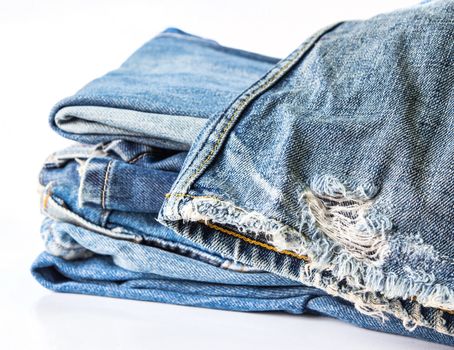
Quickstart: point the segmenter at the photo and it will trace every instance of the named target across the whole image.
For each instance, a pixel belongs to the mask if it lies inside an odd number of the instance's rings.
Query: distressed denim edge
[[[329,265],[314,267],[314,261],[321,256],[316,253],[316,244],[330,244],[326,241],[310,242],[302,238],[302,251],[293,254],[287,250],[253,239],[249,236],[221,225],[226,224],[242,228],[228,219],[224,222],[217,217],[198,209],[196,203],[209,204],[216,196],[197,196],[190,193],[191,185],[201,176],[221,147],[239,117],[248,104],[279,80],[295,64],[299,61],[324,34],[332,30],[344,22],[340,22],[325,28],[313,35],[291,54],[280,62],[268,73],[237,98],[225,112],[209,122],[199,135],[180,173],[160,211],[158,221],[200,244],[213,248],[222,249],[224,253],[228,251],[239,261],[301,282],[314,287],[322,289],[332,295],[341,297],[353,303],[360,312],[375,317],[386,319],[385,313],[391,314],[402,320],[404,327],[410,331],[419,326],[431,328],[443,334],[454,336],[454,324],[447,322],[446,316],[454,313],[451,302],[454,297],[454,291],[445,286],[437,284],[412,286],[416,295],[407,300],[401,296],[407,294],[403,292],[413,282],[399,276],[378,276],[379,269],[372,265],[362,265],[342,254],[337,263],[342,263],[341,268],[345,273],[344,277],[356,278],[351,274],[347,274],[353,269],[356,273],[366,266],[357,278],[376,282],[387,286],[391,296],[385,295],[371,283],[367,285],[358,283],[350,285],[340,285],[339,275],[328,279],[324,274],[329,271]],[[254,215],[258,213],[249,213],[235,203],[217,202],[221,207],[230,206],[236,215]],[[432,317],[425,317],[422,308],[429,308]],[[295,264],[299,266],[297,275],[290,271]],[[271,223],[273,219],[262,216],[263,223]],[[229,234],[230,238],[221,237],[219,233]],[[296,229],[289,227],[284,227],[290,231]],[[264,258],[264,249],[268,257]],[[366,274],[372,273],[372,278]]]

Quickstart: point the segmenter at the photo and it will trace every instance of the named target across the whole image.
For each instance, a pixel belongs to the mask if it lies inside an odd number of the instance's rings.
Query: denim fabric
[[[220,113],[230,104],[235,97],[268,71],[279,59],[222,46],[213,41],[197,37],[176,29],[168,29],[148,42],[123,63],[118,69],[91,82],[73,96],[63,100],[54,107],[50,115],[51,127],[63,136],[84,143],[96,143],[110,141],[120,138],[154,146],[182,150],[188,150],[197,134],[203,126],[207,118]]]
[[[452,232],[454,225],[454,190],[453,35],[454,2],[450,1],[435,1],[367,20],[342,23],[315,34],[244,93],[220,116],[209,121],[189,153],[184,165],[160,213],[159,221],[198,243],[246,264],[299,281],[350,301],[370,316],[395,315],[409,330],[421,325],[454,336],[454,248]]]
[[[367,20],[340,23],[320,30],[282,61],[226,47],[171,28],[144,45],[118,69],[88,84],[73,96],[58,103],[51,112],[50,125],[63,136],[82,143],[52,154],[46,161],[40,175],[42,212],[46,217],[40,230],[47,250],[33,263],[32,272],[39,282],[53,290],[246,311],[286,311],[292,313],[312,312],[332,316],[363,327],[454,345],[454,246],[451,232],[454,222],[454,178],[453,47],[454,1],[434,1]]]
[[[48,158],[40,174],[42,193],[42,210],[46,217],[43,222],[41,232],[47,251],[39,256],[32,267],[32,273],[43,286],[56,291],[98,295],[240,311],[282,311],[295,314],[312,313],[334,317],[367,328],[447,343],[451,339],[427,328],[419,328],[414,334],[406,330],[398,319],[393,318],[385,324],[356,310],[353,304],[328,294],[319,289],[227,259],[213,250],[209,250],[188,240],[156,222],[157,212],[142,213],[120,209],[107,210],[96,204],[79,206],[81,184],[88,181],[94,189],[99,180],[105,178],[105,168],[91,169],[90,177],[86,172],[92,160],[116,161],[123,165],[110,168],[107,183],[117,177],[124,178],[129,172],[130,159],[137,159],[144,149],[128,142],[114,142],[104,147],[73,146],[55,153]],[[169,154],[167,158],[140,157],[132,166],[148,172],[148,176],[134,178],[128,187],[144,188],[151,181],[159,182],[161,175],[155,170],[174,156]],[[107,185],[106,190],[113,198],[124,192],[121,187]],[[139,207],[142,197],[129,198],[131,208]],[[163,197],[153,197],[151,192],[147,200],[162,203]],[[154,153],[147,145],[147,152]]]

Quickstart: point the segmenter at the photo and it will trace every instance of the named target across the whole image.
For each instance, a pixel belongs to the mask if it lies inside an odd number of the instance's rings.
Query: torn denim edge
[[[292,252],[300,256],[300,266],[297,279],[304,284],[321,289],[332,295],[341,297],[353,303],[361,313],[386,320],[385,312],[391,314],[402,320],[404,327],[410,331],[419,326],[430,327],[443,334],[454,335],[454,325],[444,317],[454,312],[454,292],[449,287],[424,280],[412,280],[393,273],[384,273],[380,267],[389,251],[386,235],[391,226],[387,218],[372,211],[374,220],[370,220],[371,238],[371,242],[383,242],[374,246],[375,250],[372,255],[360,258],[348,247],[338,242],[321,230],[308,205],[302,204],[301,214],[302,228],[306,227],[308,231],[296,229],[255,211],[247,211],[231,202],[207,195],[201,196],[179,193],[169,193],[167,200],[163,207],[162,215],[157,221],[176,230],[182,235],[188,234],[194,239],[194,230],[185,234],[178,229],[178,222],[184,225],[190,222],[207,226],[218,234],[223,232],[225,227],[231,228],[248,239],[269,244],[280,253]],[[359,187],[352,191],[339,187],[331,186],[332,195],[342,193],[355,202],[362,198],[366,203],[376,193],[374,188]],[[327,177],[316,177],[311,183],[319,190],[333,178]],[[432,309],[432,316],[428,317],[421,311],[423,307]],[[241,251],[238,260],[249,265],[250,261],[243,261]],[[284,277],[295,279],[295,277],[284,273]],[[408,306],[402,303],[404,299]]]
[[[330,175],[314,176],[307,187],[306,186],[299,198],[301,216],[300,220],[299,233],[301,234],[303,225],[307,225],[310,231],[320,232],[344,249],[357,260],[376,266],[381,266],[389,251],[388,235],[392,228],[392,224],[388,217],[373,206],[378,189],[375,185],[368,183],[357,186],[348,181],[342,181]]]
[[[276,82],[300,59],[323,34],[337,26],[333,26],[310,38],[236,99],[223,114],[209,122],[194,142],[182,169],[159,213],[158,221],[195,242],[228,254],[237,260],[323,290],[332,295],[341,297],[353,303],[360,312],[385,319],[384,313],[390,313],[400,319],[408,330],[421,326],[431,328],[443,334],[454,335],[454,323],[450,314],[454,314],[454,293],[451,288],[438,284],[429,275],[416,278],[405,278],[395,273],[384,274],[380,268],[396,239],[388,234],[393,227],[385,214],[376,211],[370,200],[375,194],[376,188],[366,186],[342,193],[351,197],[340,199],[342,205],[349,206],[356,213],[353,218],[341,212],[339,216],[334,215],[334,224],[344,229],[339,236],[335,230],[326,230],[325,220],[332,218],[333,211],[327,216],[322,209],[335,208],[337,192],[328,193],[328,198],[311,198],[311,193],[299,193],[303,208],[305,204],[307,210],[301,209],[302,222],[307,215],[306,225],[314,230],[307,230],[310,237],[300,234],[300,230],[281,223],[262,214],[239,206],[234,200],[222,200],[223,193],[217,194],[197,187],[197,180],[211,164],[212,160],[221,150],[236,122],[252,101]],[[350,222],[356,227],[354,234],[360,244],[351,245],[345,238]],[[270,228],[275,246],[264,254],[264,243],[257,240],[269,238],[271,233],[265,230]],[[403,238],[423,250],[423,244],[419,244],[417,234]],[[307,255],[308,260],[287,255],[289,246],[300,257]],[[221,233],[229,231],[230,226],[237,229],[229,236]],[[437,260],[431,250],[425,259]],[[369,253],[362,254],[361,246],[366,246]],[[399,250],[404,251],[411,249],[409,244]],[[325,230],[317,230],[317,225]],[[315,185],[312,195],[317,191]],[[244,226],[245,221],[251,226]]]

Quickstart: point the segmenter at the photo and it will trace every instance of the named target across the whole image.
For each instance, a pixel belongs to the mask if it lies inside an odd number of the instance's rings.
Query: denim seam
[[[114,226],[121,229],[121,233],[113,232],[113,229],[101,226],[84,219],[77,214],[57,203],[52,197],[52,193],[49,185],[42,190],[46,192],[43,196],[43,204],[44,214],[55,222],[57,221],[75,225],[71,221],[66,221],[53,215],[47,208],[50,200],[52,205],[64,211],[77,218],[79,222],[76,225],[102,235],[111,239],[128,241],[129,242],[142,244],[153,247],[157,249],[163,249],[175,254],[182,254],[186,257],[193,258],[196,256],[202,261],[211,265],[221,267],[228,270],[236,270],[229,267],[237,262],[233,260],[216,253],[206,252],[190,246],[185,245],[180,242],[159,238],[151,239],[142,234],[131,232],[127,229],[121,226]],[[248,274],[250,266],[246,265],[240,267],[241,270]],[[81,250],[85,249],[97,254],[84,246],[77,242],[81,246]],[[65,249],[70,249],[62,246],[61,247]],[[59,243],[52,242],[54,245]],[[224,263],[228,266],[223,266]]]
[[[394,297],[390,296],[385,296],[382,292],[368,288],[360,282],[349,283],[351,290],[347,290],[338,283],[344,279],[334,275],[330,277],[323,275],[324,271],[330,271],[330,267],[312,265],[310,260],[300,271],[300,275],[301,282],[323,289],[331,294],[343,297],[353,303],[363,313],[373,317],[379,317],[385,320],[384,312],[390,313],[401,319],[405,328],[411,330],[418,326],[423,326],[436,329],[439,332],[450,335],[454,335],[452,329],[448,329],[445,323],[445,315],[454,313],[454,310],[446,309],[440,306],[430,305],[424,305],[414,297],[410,298],[406,298],[398,295]],[[207,216],[196,209],[190,212],[194,219],[187,217],[182,211],[180,219],[184,222],[188,220],[209,227],[214,230],[224,232],[223,228],[212,224],[211,216]],[[426,318],[421,310],[421,307],[432,309],[435,313],[434,318]],[[402,301],[407,299],[411,301],[411,306],[404,306]],[[390,283],[399,276],[389,276],[389,281],[384,283]],[[197,199],[197,196],[188,196],[191,198],[186,204],[190,204],[192,200]],[[278,254],[283,252],[278,249],[274,251]],[[267,248],[260,246],[255,246],[256,249],[263,248]],[[231,232],[226,232],[239,239],[235,234],[231,234]],[[373,272],[370,268],[365,273]],[[249,263],[247,261],[239,260],[244,263]],[[288,258],[295,258],[293,255]]]
[[[272,251],[283,254],[288,255],[307,262],[310,262],[310,258],[305,255],[300,255],[291,251],[285,250],[280,250],[273,246],[250,238],[239,233],[235,231],[224,228],[209,222],[198,221],[205,225],[217,231],[228,234],[232,236],[240,239],[248,243],[253,244]]]
[[[249,237],[243,235],[238,232],[205,222],[202,222],[208,226],[212,225],[215,230],[229,234],[242,240],[252,244],[257,245],[269,250],[280,253],[292,256],[304,261],[308,262],[311,260],[308,256],[300,254],[287,250],[280,250],[273,246],[257,240],[252,239]],[[179,197],[197,199],[209,199],[213,200],[217,202],[224,202],[226,201],[215,196],[207,195],[209,196],[198,196],[181,193],[166,193],[165,198],[175,197]],[[271,217],[270,219],[284,226],[284,225],[289,226],[288,224],[276,219]],[[249,211],[251,210],[247,208],[242,208]]]
[[[146,151],[148,152],[144,152],[137,155],[133,158],[128,161],[126,163],[133,164],[142,159],[148,155],[154,153],[151,151]]]
[[[71,223],[71,220],[74,220],[78,222],[78,226],[98,233],[111,238],[116,239],[125,240],[137,243],[142,241],[143,237],[140,235],[128,233],[129,234],[117,233],[110,229],[105,228],[89,221],[83,218],[69,209],[57,203],[57,201],[52,198],[52,194],[51,190],[52,182],[49,183],[49,184],[41,188],[42,194],[42,204],[43,202],[42,211],[43,213],[50,218],[56,221],[66,222]],[[55,210],[63,212],[67,219],[68,220],[62,220],[62,218],[57,216],[62,214],[54,215],[52,209],[56,209],[54,208],[58,208]],[[48,206],[50,202],[53,206]]]
[[[327,27],[314,34],[309,40],[287,58],[287,62],[283,64],[285,60],[281,61],[283,65],[276,70],[271,76],[267,76],[267,75],[257,82],[255,87],[250,91],[246,91],[244,95],[238,98],[238,104],[225,122],[226,123],[218,135],[213,137],[214,144],[211,148],[210,152],[198,166],[181,187],[188,187],[201,172],[203,168],[212,158],[220,146],[231,125],[237,120],[246,106],[255,98],[271,86],[287,73],[289,68],[300,60],[317,42],[322,36],[339,26],[345,22],[338,22]],[[229,111],[227,109],[225,113],[226,115]]]
[[[100,219],[100,226],[107,228],[108,220],[110,215],[112,211],[109,209],[102,210],[102,211]]]
[[[165,198],[176,197],[195,198],[200,198],[213,199],[218,201],[222,201],[223,200],[215,196],[200,196],[192,195],[185,193],[172,193],[170,192],[165,194]]]
[[[110,170],[112,166],[113,161],[111,160],[110,160],[107,165],[104,178],[103,186],[101,194],[101,207],[104,209],[106,209],[106,194],[108,183],[109,176]]]

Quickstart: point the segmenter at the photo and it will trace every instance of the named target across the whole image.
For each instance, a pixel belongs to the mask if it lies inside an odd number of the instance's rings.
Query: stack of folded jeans
[[[213,41],[191,35],[176,29],[167,29],[135,52],[121,67],[91,82],[71,97],[59,102],[51,112],[50,123],[56,133],[77,142],[49,156],[40,172],[41,210],[45,216],[41,229],[46,251],[35,260],[31,272],[40,283],[51,290],[242,311],[279,311],[327,315],[367,328],[454,345],[454,59],[454,2],[435,1],[366,20],[343,22],[318,31],[283,60],[222,46]]]

